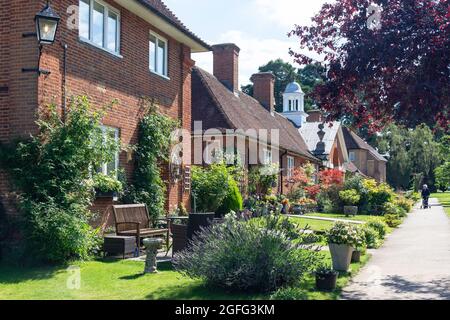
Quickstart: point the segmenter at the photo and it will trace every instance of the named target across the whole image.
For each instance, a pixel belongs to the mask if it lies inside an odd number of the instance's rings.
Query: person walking
[[[423,201],[422,208],[424,209],[428,209],[429,207],[429,198],[431,194],[431,193],[427,185],[425,184],[422,189],[421,193]]]

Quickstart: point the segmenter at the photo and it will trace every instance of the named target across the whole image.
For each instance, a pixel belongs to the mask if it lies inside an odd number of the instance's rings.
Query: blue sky
[[[288,38],[287,34],[295,24],[310,24],[312,16],[317,13],[322,5],[326,0],[222,0],[164,0],[167,6],[195,33],[210,44],[233,42],[241,48],[240,61],[240,84],[247,84],[251,75],[257,71],[259,66],[273,59],[280,58],[292,63],[293,59],[288,54],[289,48],[299,48],[295,38]],[[212,68],[212,53],[194,54],[193,58],[197,61],[197,65],[211,72]],[[317,58],[315,54],[310,55]]]

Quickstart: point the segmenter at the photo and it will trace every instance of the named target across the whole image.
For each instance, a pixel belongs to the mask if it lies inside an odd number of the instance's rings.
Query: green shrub
[[[413,201],[414,202],[418,202],[421,198],[421,197],[419,193],[412,190],[405,192],[405,197],[408,199]]]
[[[111,136],[104,135],[101,124],[106,109],[96,112],[92,110],[87,97],[78,97],[73,99],[67,109],[65,123],[61,118],[57,106],[52,105],[47,108],[42,108],[37,123],[39,130],[38,135],[0,148],[0,160],[2,168],[8,172],[19,195],[20,210],[24,218],[21,225],[26,241],[27,249],[26,256],[47,262],[62,262],[72,259],[85,259],[97,249],[96,232],[88,223],[92,217],[89,210],[94,196],[90,182],[91,170],[112,161],[120,146]]]
[[[335,212],[335,207],[330,199],[326,193],[322,192],[320,192],[317,196],[317,203],[319,211],[325,213],[331,213]]]
[[[395,215],[401,217],[406,217],[407,215],[407,214],[406,210],[394,203],[390,202],[387,203],[383,205],[383,214],[386,215]]]
[[[382,241],[379,237],[379,233],[377,231],[370,227],[363,225],[365,226],[360,227],[360,229],[364,238],[365,245],[370,249],[376,249],[380,247],[382,243]]]
[[[412,210],[414,203],[413,201],[406,198],[400,196],[395,202],[396,205],[401,208],[407,213],[410,213]]]
[[[206,167],[202,167],[196,166],[192,167],[192,192],[196,206],[197,212],[216,212],[220,207],[225,199],[229,195],[230,185],[229,187],[230,178],[225,164],[221,163],[216,163]]]
[[[303,289],[296,287],[288,287],[286,288],[282,288],[278,290],[273,294],[270,296],[270,300],[281,301],[290,301],[303,300],[307,300],[308,298],[307,294],[306,293]]]
[[[351,189],[349,190],[345,190],[340,192],[339,194],[340,198],[343,202],[345,205],[352,206],[357,205],[360,201],[361,197],[355,189]]]
[[[388,226],[392,228],[396,228],[400,226],[402,222],[400,216],[399,216],[395,214],[387,214],[383,217],[385,221],[385,222]]]
[[[266,227],[260,227],[256,224],[238,220],[232,215],[227,215],[223,224],[213,225],[206,229],[195,238],[191,246],[183,252],[175,255],[174,264],[176,270],[191,278],[203,279],[210,285],[240,292],[272,292],[282,287],[296,285],[306,273],[311,271],[321,257],[318,252],[311,250],[300,244],[294,244],[286,234],[274,227],[280,222],[265,222]],[[268,217],[267,219],[281,219],[277,217]]]
[[[380,239],[384,239],[387,233],[388,229],[388,225],[380,218],[371,218],[365,225],[370,228],[374,229],[378,234],[378,236]]]
[[[26,226],[27,241],[25,243],[29,252],[31,252],[38,257],[45,257],[45,261],[54,262],[67,261],[73,259],[88,259],[94,254],[100,251],[101,237],[98,230],[93,230],[88,223],[88,217],[92,214],[85,208],[74,205],[68,208],[61,208],[50,200],[45,203],[35,203],[31,201],[22,204],[28,222]]]
[[[327,239],[328,243],[338,244],[339,245],[344,244],[356,247],[360,244],[361,239],[357,228],[353,225],[349,223],[340,222],[336,222],[333,226],[327,233]]]
[[[242,210],[243,208],[243,199],[238,186],[235,180],[230,175],[228,183],[228,193],[223,201],[221,206],[220,207],[216,212],[220,215],[224,215],[230,213],[231,211],[238,212]]]

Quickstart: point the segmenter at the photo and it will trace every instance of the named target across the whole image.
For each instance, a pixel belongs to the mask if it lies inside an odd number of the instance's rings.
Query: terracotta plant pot
[[[316,273],[316,289],[320,291],[334,291],[336,288],[338,273],[336,272],[334,273],[324,274]]]
[[[344,214],[347,216],[356,216],[358,213],[358,207],[356,206],[344,206]]]
[[[351,263],[357,263],[361,262],[361,251],[355,250],[352,254]]]
[[[347,245],[340,245],[331,243],[330,245],[329,243],[330,252],[332,257],[333,265],[333,269],[337,271],[346,272],[349,270],[351,262],[352,254],[354,250],[353,246]]]

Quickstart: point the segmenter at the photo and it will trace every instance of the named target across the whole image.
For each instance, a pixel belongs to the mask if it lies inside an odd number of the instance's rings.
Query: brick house
[[[206,156],[216,149],[230,153],[239,154],[246,169],[271,162],[278,164],[281,170],[278,181],[278,192],[287,193],[288,180],[294,169],[306,162],[312,162],[318,166],[321,162],[309,152],[307,146],[292,123],[286,118],[275,111],[274,86],[275,76],[270,73],[258,73],[253,75],[251,79],[254,84],[254,98],[240,91],[238,82],[240,49],[234,44],[220,44],[213,46],[213,75],[197,67],[193,68],[192,89],[192,114],[194,138],[194,155],[201,156],[193,160],[195,164],[203,164]],[[275,141],[275,132],[279,133],[279,140]],[[267,136],[261,133],[260,129],[268,131]],[[208,148],[213,144],[215,148]]]
[[[373,178],[379,182],[387,182],[386,173],[387,159],[382,156],[376,149],[371,146],[355,133],[355,132],[348,128],[344,128],[343,131],[346,144],[349,154],[349,159],[358,169],[362,174]]]
[[[35,30],[34,16],[45,6],[46,1],[17,0],[13,1],[2,0],[0,12],[0,128],[0,141],[4,142],[36,132],[36,114],[39,107],[52,103],[62,106],[64,101],[75,95],[87,95],[94,107],[103,107],[116,98],[119,103],[108,112],[103,125],[112,129],[123,146],[132,145],[137,142],[137,127],[141,114],[140,102],[143,96],[155,99],[163,112],[179,121],[184,129],[191,130],[191,73],[194,63],[190,53],[210,51],[210,47],[192,32],[159,0],[55,0],[50,3],[52,8],[61,18],[54,45],[44,45],[39,67],[49,71],[49,75],[25,72],[21,69],[35,67],[38,62],[38,44],[35,37],[22,36]],[[189,195],[181,182],[168,184],[167,211],[182,203],[189,207]],[[15,214],[13,203],[9,199],[10,186],[4,173],[0,173],[0,202],[8,214]],[[132,154],[121,152],[113,164],[105,166],[104,171],[119,167],[125,169],[128,176],[132,175],[133,167]],[[102,211],[110,204],[97,201],[95,209]],[[64,99],[63,80],[66,84],[66,99]],[[74,9],[79,8],[79,20],[74,13]],[[67,45],[65,66],[64,49]]]

